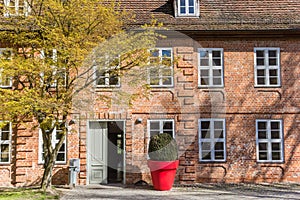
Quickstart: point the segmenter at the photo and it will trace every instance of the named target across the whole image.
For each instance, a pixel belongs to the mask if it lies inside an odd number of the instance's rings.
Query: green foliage
[[[170,161],[177,160],[178,158],[178,151],[177,144],[174,138],[167,133],[163,133],[161,134],[153,135],[150,139],[149,147],[148,152],[149,156],[151,160],[162,161]]]
[[[25,200],[32,199],[36,200],[53,199],[59,199],[59,196],[57,195],[48,194],[48,193],[38,190],[34,189],[9,189],[11,190],[0,191],[0,200]]]

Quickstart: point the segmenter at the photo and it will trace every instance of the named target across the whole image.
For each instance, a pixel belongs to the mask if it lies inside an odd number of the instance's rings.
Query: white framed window
[[[4,16],[7,17],[15,16],[19,16],[23,15],[24,16],[28,16],[28,15],[30,11],[30,7],[27,0],[4,0]]]
[[[3,72],[3,68],[0,67],[0,87],[3,88],[11,88],[12,86],[12,78],[10,77],[5,76]],[[12,49],[8,48],[0,48],[0,59],[4,61],[7,61],[12,59]]]
[[[173,86],[173,53],[172,48],[158,48],[150,50],[150,56],[149,60],[150,64],[149,71],[149,83],[151,87],[169,87]],[[151,64],[156,66],[152,67]]]
[[[4,125],[0,127],[0,164],[6,164],[10,163],[11,157],[11,140],[12,130],[11,123],[9,122],[0,122]]]
[[[66,138],[68,137],[65,137],[64,141],[61,147],[58,152],[55,163],[58,164],[65,164],[67,159],[67,149]],[[51,140],[53,148],[57,144],[62,136],[61,132],[63,131],[61,128],[57,127],[53,130],[52,136],[52,140]],[[39,130],[39,154],[38,161],[40,164],[44,163],[44,159],[43,154],[44,156],[43,141],[42,132],[43,131]]]
[[[177,0],[175,1],[174,2],[175,12],[175,16],[178,17],[199,17],[199,0]]]
[[[148,120],[147,124],[148,128],[149,134],[150,137],[157,134],[166,133],[170,134],[173,138],[175,138],[175,134],[174,121],[173,119],[161,119],[157,120]]]
[[[95,66],[96,86],[97,87],[120,87],[120,76],[119,72],[120,62],[120,56],[111,58],[107,56],[107,57],[105,60],[105,66],[101,68],[98,67],[100,66]]]
[[[257,161],[260,162],[283,162],[283,153],[284,155],[283,141],[282,120],[273,120],[259,119],[257,120],[256,121],[256,139]]]
[[[223,87],[224,85],[223,75],[224,71],[223,60],[223,49],[221,48],[205,48],[207,49],[200,48],[202,49],[198,49],[199,60],[198,75],[198,83],[199,87]]]
[[[225,123],[225,119],[199,119],[199,160],[203,162],[209,162],[226,161],[226,138]]]
[[[255,82],[255,86],[259,86],[274,87],[279,86],[281,85],[280,80],[280,48],[254,48],[254,52]]]
[[[42,50],[41,53],[41,58],[44,59],[50,59],[51,63],[51,68],[52,72],[47,78],[49,80],[45,80],[45,74],[43,73],[42,72],[41,76],[44,82],[48,84],[49,87],[54,88],[58,86],[65,86],[66,84],[66,70],[64,69],[59,69],[57,65],[57,58],[58,54],[57,49],[52,49],[48,50]]]

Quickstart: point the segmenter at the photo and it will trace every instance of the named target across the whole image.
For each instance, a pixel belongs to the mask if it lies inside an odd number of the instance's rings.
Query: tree
[[[66,136],[68,118],[74,108],[73,101],[74,97],[79,95],[82,90],[90,86],[96,80],[94,66],[100,66],[105,64],[107,59],[106,55],[122,55],[122,64],[117,68],[110,68],[110,72],[121,76],[137,65],[146,65],[147,48],[154,44],[157,36],[153,31],[145,32],[127,33],[122,30],[125,20],[131,20],[130,14],[122,9],[114,2],[107,3],[96,0],[33,0],[26,3],[30,6],[30,12],[28,16],[19,15],[7,17],[5,30],[0,33],[0,39],[12,47],[2,52],[1,67],[1,80],[12,81],[12,89],[0,89],[0,97],[2,121],[11,121],[15,124],[25,123],[28,119],[32,119],[35,126],[41,130],[43,139],[43,149],[44,171],[41,186],[42,190],[48,190],[51,184],[52,171],[58,152],[62,145]],[[62,129],[59,141],[54,147],[51,143],[52,133],[57,128]],[[108,49],[95,48],[100,44]],[[120,37],[112,37],[119,33]]]

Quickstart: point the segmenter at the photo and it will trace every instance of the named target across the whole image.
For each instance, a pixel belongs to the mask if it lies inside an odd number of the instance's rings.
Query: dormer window
[[[175,16],[178,17],[199,17],[199,0],[175,0],[174,2],[175,12]]]
[[[30,12],[30,6],[29,8],[28,1],[26,0],[4,0],[4,15],[5,17],[18,16],[28,16],[29,10]]]

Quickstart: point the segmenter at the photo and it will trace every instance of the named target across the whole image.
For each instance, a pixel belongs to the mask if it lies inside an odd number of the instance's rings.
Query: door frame
[[[88,153],[89,147],[89,142],[90,132],[89,123],[92,122],[102,122],[106,123],[111,122],[123,122],[123,131],[124,129],[123,138],[123,179],[122,184],[126,185],[126,146],[125,142],[126,138],[126,129],[125,131],[126,124],[126,120],[87,120],[87,123],[86,128],[87,126],[86,135],[86,161],[87,159],[86,166],[86,185],[87,185],[91,184],[89,183],[90,167],[89,168],[90,161],[90,157]]]

